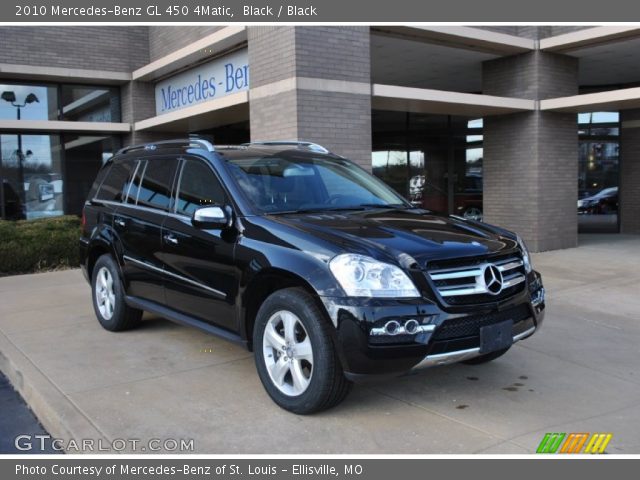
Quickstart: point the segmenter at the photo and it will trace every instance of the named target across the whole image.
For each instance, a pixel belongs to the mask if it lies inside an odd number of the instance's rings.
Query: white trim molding
[[[540,109],[544,111],[553,111],[578,113],[601,110],[620,110],[636,108],[640,108],[640,87],[629,88],[595,93],[548,99],[540,101]]]
[[[31,80],[37,80],[57,82],[75,82],[87,84],[118,85],[126,83],[132,79],[131,73],[127,72],[120,72],[71,68],[26,65],[20,64],[8,64],[0,63],[0,77],[4,79]]]
[[[201,63],[209,58],[213,59],[220,54],[247,41],[247,31],[245,26],[227,26],[201,39],[175,51],[144,66],[132,72],[132,79],[142,81],[153,81],[179,70],[197,63]]]
[[[372,108],[412,112],[472,116],[486,116],[536,110],[536,104],[534,100],[465,93],[388,85],[372,84]]]
[[[242,91],[237,93],[232,94],[184,108],[165,114],[156,116],[135,122],[133,130],[137,131],[158,129],[155,127],[160,127],[165,128],[182,121],[197,121],[198,117],[213,112],[240,106],[246,104],[248,107],[249,97],[249,91]]]
[[[395,36],[430,43],[500,55],[512,55],[535,50],[535,40],[478,28],[458,26],[376,26],[371,28],[371,33]]]
[[[131,125],[128,123],[102,122],[86,122],[68,121],[46,120],[0,120],[0,130],[28,132],[81,132],[104,133],[127,133],[131,131]]]
[[[540,40],[540,49],[545,51],[570,54],[572,50],[623,40],[632,37],[640,37],[640,27],[634,26],[603,26],[599,27],[588,28],[560,35],[550,37]]]
[[[250,99],[258,99],[296,90],[306,90],[337,93],[344,93],[360,95],[371,95],[371,84],[367,83],[328,79],[305,77],[291,77],[250,89]]]

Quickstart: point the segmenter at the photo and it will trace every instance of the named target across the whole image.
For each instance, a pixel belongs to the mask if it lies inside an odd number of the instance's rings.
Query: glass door
[[[578,202],[577,200],[578,229],[580,233],[619,233],[619,197],[618,193],[619,177],[619,112],[592,112],[578,115],[579,137]]]

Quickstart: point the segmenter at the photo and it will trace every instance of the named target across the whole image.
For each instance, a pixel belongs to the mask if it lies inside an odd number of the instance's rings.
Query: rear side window
[[[104,166],[99,170],[96,178],[87,196],[88,199],[93,199],[96,195],[99,188],[107,176],[113,164],[109,164]]]
[[[178,162],[176,158],[161,158],[148,160],[141,183],[137,184],[137,204],[143,206],[161,209],[167,211],[170,207],[172,185]]]
[[[147,165],[147,161],[139,161],[137,167],[134,172],[132,177],[125,185],[124,189],[126,196],[126,203],[132,204],[136,204],[140,187],[145,170]]]
[[[125,186],[132,174],[135,164],[132,160],[123,162],[114,163],[107,173],[107,174],[96,196],[97,199],[102,200],[120,202],[122,201],[126,192],[125,190]]]
[[[194,159],[189,159],[184,164],[181,176],[177,199],[177,212],[184,215],[191,216],[195,210],[201,207],[212,205],[222,205],[226,203],[226,197],[223,189],[216,176],[210,168],[202,162]]]

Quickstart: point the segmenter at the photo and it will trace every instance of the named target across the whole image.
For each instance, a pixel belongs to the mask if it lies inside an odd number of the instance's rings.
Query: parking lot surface
[[[258,379],[251,354],[239,347],[195,330],[149,316],[138,330],[118,333],[105,332],[95,319],[90,300],[90,289],[79,270],[0,278],[0,367],[52,435],[66,440],[92,439],[106,447],[117,439],[138,440],[135,451],[148,453],[151,447],[173,448],[173,440],[191,439],[194,453],[533,453],[546,432],[613,432],[607,453],[640,453],[640,268],[640,236],[583,235],[578,248],[533,255],[534,267],[542,273],[548,294],[545,324],[535,336],[515,345],[509,353],[494,362],[479,366],[451,365],[375,384],[357,385],[344,403],[329,411],[304,418],[283,411],[270,400]],[[125,451],[134,451],[129,441]],[[149,446],[148,439],[159,439]]]

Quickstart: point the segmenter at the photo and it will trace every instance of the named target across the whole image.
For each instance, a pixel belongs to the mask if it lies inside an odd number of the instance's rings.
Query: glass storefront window
[[[71,85],[62,85],[60,93],[61,113],[60,119],[68,121],[99,122],[120,122],[120,103],[117,89],[106,87],[83,86]]]
[[[80,214],[83,203],[99,168],[121,145],[118,137],[102,135],[50,134],[23,134],[13,131],[0,133],[0,217],[7,219],[28,219],[67,214]],[[121,122],[119,87],[61,84],[33,84],[2,82],[0,86],[0,120],[59,120],[77,122]]]
[[[58,110],[57,87],[49,85],[24,85],[0,83],[0,119],[5,120],[58,120]]]
[[[5,210],[5,218],[18,219],[22,218],[31,219],[63,214],[63,188],[61,152],[58,135],[28,135],[6,134],[0,136],[0,141],[2,172],[6,201]],[[9,201],[7,194],[12,198],[13,202]]]
[[[56,120],[94,122],[119,122],[121,118],[119,88],[100,86],[19,84],[0,83],[0,119],[7,120]]]
[[[41,218],[66,214],[80,214],[85,198],[100,167],[119,147],[119,138],[110,136],[82,136],[67,134],[22,135],[13,133],[2,133],[0,137],[0,211],[2,218],[12,220]]]
[[[442,115],[412,114],[401,112],[373,111],[373,135],[374,151],[372,157],[373,173],[413,203],[439,213],[453,213],[476,219],[482,219],[482,162],[483,150],[482,119],[472,119]]]
[[[591,124],[614,123],[619,123],[619,112],[590,112],[586,113],[582,113],[578,114],[578,124]]]
[[[579,232],[585,233],[598,232],[618,232],[618,218],[619,202],[618,195],[619,173],[619,112],[595,112],[578,114],[579,146],[579,159],[578,192],[579,196],[577,204]]]
[[[121,146],[120,138],[115,136],[63,134],[64,162],[64,175],[67,188],[64,200],[64,213],[80,215],[82,211],[83,205],[99,169]]]

